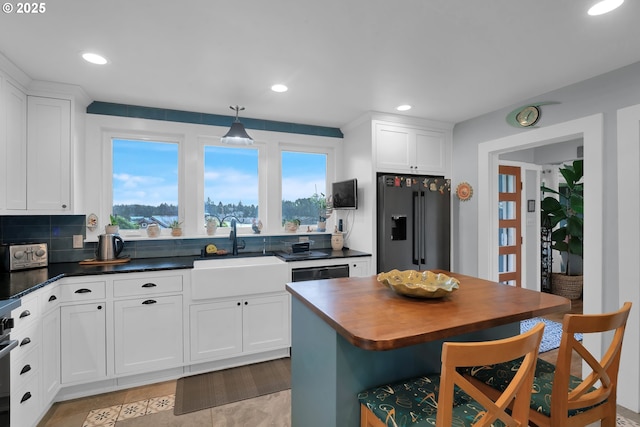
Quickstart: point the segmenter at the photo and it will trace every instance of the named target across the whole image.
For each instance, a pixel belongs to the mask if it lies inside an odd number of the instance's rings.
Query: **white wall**
[[[602,165],[602,180],[603,190],[602,211],[603,237],[601,277],[593,278],[602,282],[602,295],[597,295],[600,311],[611,311],[620,307],[619,296],[619,287],[638,287],[638,281],[618,283],[618,210],[623,207],[619,204],[617,189],[617,153],[618,147],[617,140],[616,119],[617,109],[640,103],[640,62],[620,69],[522,102],[456,125],[453,134],[453,182],[467,181],[473,184],[478,183],[478,147],[481,143],[533,131],[528,129],[517,129],[508,125],[504,119],[514,108],[531,103],[552,101],[558,103],[542,106],[542,117],[538,126],[542,128],[601,113],[603,114],[603,130],[604,148],[597,163]],[[458,251],[454,254],[458,272],[477,276],[479,269],[477,253],[483,246],[478,243],[478,228],[486,225],[478,223],[478,199],[474,198],[454,210],[454,237]],[[630,409],[635,409],[638,401],[637,386],[634,395],[627,400]],[[636,368],[639,362],[637,353],[634,360],[624,362]],[[621,366],[621,375],[623,379],[625,366]],[[637,261],[639,253],[632,256]]]

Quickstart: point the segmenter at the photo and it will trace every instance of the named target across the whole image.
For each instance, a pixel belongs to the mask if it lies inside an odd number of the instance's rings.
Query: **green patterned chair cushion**
[[[538,358],[534,378],[530,407],[550,418],[551,410],[551,396],[555,371],[555,365]],[[471,376],[500,391],[503,391],[512,379],[520,364],[523,359],[521,358],[509,362],[493,365],[482,366],[462,369],[463,373]],[[581,380],[574,376],[570,376],[569,381],[569,389],[572,390],[580,384]],[[584,411],[592,407],[588,408],[573,410],[569,411],[569,416],[573,416]]]
[[[358,398],[361,404],[365,405],[381,420],[389,427],[407,427],[436,426],[436,418],[440,376],[436,375],[417,377],[386,385],[379,386],[359,393]],[[457,427],[472,426],[476,419],[484,413],[484,408],[460,389],[456,387],[454,395],[453,425]],[[497,421],[492,426],[499,427],[504,427],[503,422]]]

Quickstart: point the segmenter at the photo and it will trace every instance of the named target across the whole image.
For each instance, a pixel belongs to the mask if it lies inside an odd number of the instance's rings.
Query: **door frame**
[[[582,137],[584,145],[584,176],[585,192],[584,196],[585,222],[585,229],[589,231],[585,237],[588,241],[584,249],[584,273],[583,308],[585,313],[600,313],[604,311],[602,295],[603,271],[602,261],[603,247],[603,171],[602,157],[604,141],[603,134],[603,114],[599,113],[570,121],[530,130],[517,134],[481,143],[478,147],[478,277],[496,281],[498,276],[498,215],[496,207],[498,198],[497,177],[500,154],[557,143]],[[584,338],[584,345],[597,357],[602,353],[602,338],[589,335]]]

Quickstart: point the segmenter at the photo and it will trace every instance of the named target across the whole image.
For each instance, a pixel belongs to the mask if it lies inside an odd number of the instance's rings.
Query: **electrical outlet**
[[[299,238],[299,242],[309,242],[309,237],[307,236],[300,236]]]
[[[73,235],[73,248],[83,248],[83,235]]]

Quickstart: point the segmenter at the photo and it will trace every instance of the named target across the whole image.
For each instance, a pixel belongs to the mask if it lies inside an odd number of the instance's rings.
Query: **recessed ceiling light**
[[[282,93],[280,92],[285,92],[289,89],[288,88],[286,85],[282,84],[274,84],[271,88],[272,91]]]
[[[617,8],[623,4],[624,0],[602,0],[591,7],[588,11],[588,15],[595,16],[605,14],[612,11]]]
[[[94,53],[87,52],[82,54],[83,59],[88,62],[99,65],[103,65],[108,63],[106,62],[108,62],[106,58],[98,54]]]
[[[411,105],[405,104],[403,105],[399,105],[401,106],[396,107],[396,110],[401,111],[407,111],[411,109],[412,107]]]

